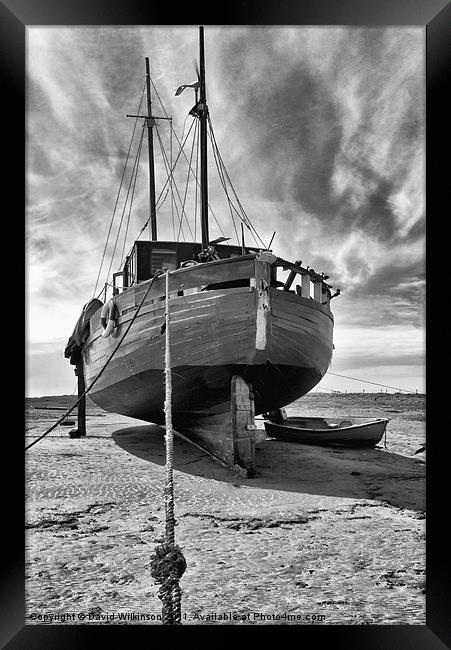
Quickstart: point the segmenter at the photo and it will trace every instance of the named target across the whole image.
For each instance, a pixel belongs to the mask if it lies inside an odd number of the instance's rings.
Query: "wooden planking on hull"
[[[250,313],[254,310],[255,299],[248,287],[232,290],[224,291],[211,291],[170,299],[171,321],[174,325],[185,320],[208,318],[213,322],[215,318],[222,322],[228,318],[234,318],[237,314]],[[126,342],[130,342],[141,336],[141,332],[147,327],[161,327],[164,321],[164,306],[156,304],[141,310],[136,319],[132,328],[127,336]],[[119,318],[118,325],[111,339],[120,337],[122,331],[128,324],[133,316],[133,311]],[[88,339],[86,346],[90,346],[94,340],[99,339],[102,329],[97,329]]]
[[[288,319],[279,315],[272,315],[272,323],[276,326],[278,326],[288,331],[291,331],[295,333],[301,331],[309,334],[319,339],[320,341],[329,340],[330,338],[329,332],[327,327],[311,327],[302,317],[298,317],[296,320],[292,319]]]
[[[296,341],[298,337],[307,337],[312,341],[316,341],[318,345],[328,345],[330,340],[326,333],[319,331],[313,331],[309,328],[307,328],[300,323],[297,327],[290,322],[280,318],[274,317],[272,321],[272,329],[273,333],[280,333],[294,341]],[[300,342],[299,341],[296,347],[298,347]]]
[[[232,296],[217,295],[215,303],[210,303],[210,309],[190,322],[187,328],[184,320],[177,320],[177,314],[171,315],[172,341],[172,353],[178,364],[183,365],[194,362],[215,364],[241,361],[243,363],[249,360],[249,350],[253,350],[253,318],[251,309],[254,299],[248,290],[241,288],[240,293],[234,292]],[[162,336],[158,336],[159,327],[152,326],[148,316],[138,316],[129,333],[110,364],[108,373],[99,380],[99,388],[126,378],[132,372],[140,372],[153,368],[163,368],[164,341]],[[93,378],[100,370],[106,357],[114,350],[124,324],[115,330],[115,336],[105,339],[98,337],[85,346],[84,353],[89,379]]]
[[[170,273],[169,282],[169,288],[170,294],[182,291],[197,290],[200,294],[202,288],[220,282],[248,280],[255,275],[255,255],[247,255],[237,258],[232,258],[211,262],[196,266],[178,269]],[[134,313],[132,308],[140,305],[151,280],[147,280],[136,285],[131,286],[115,297],[120,316],[120,322],[128,322]],[[142,307],[142,313],[157,308],[164,310],[165,286],[164,276],[156,277]],[[102,333],[100,322],[100,310],[91,317],[91,339]],[[199,294],[188,294],[182,297],[195,296]],[[126,313],[122,314],[123,310],[131,310]]]
[[[331,321],[326,317],[322,317],[316,324],[306,317],[305,308],[300,306],[297,312],[289,314],[273,307],[272,314],[272,327],[285,331],[295,337],[299,333],[304,333],[316,338],[320,342],[332,347],[333,325]]]
[[[229,289],[226,294],[225,290],[219,291],[210,291],[200,292],[196,294],[189,294],[185,296],[175,297],[170,299],[171,318],[177,319],[185,313],[189,311],[201,314],[203,310],[207,314],[217,309],[219,302],[224,301],[224,308],[227,308],[227,300],[236,293],[243,294],[243,287],[236,289]],[[140,310],[138,318],[148,315],[156,317],[164,317],[164,304],[160,302],[146,305]],[[119,324],[126,325],[133,316],[133,311],[118,319]]]
[[[255,255],[246,255],[246,256],[231,258],[205,263],[201,265],[178,269],[172,272],[169,277],[169,290],[170,294],[181,290],[185,291],[191,289],[204,287],[209,285],[213,285],[218,282],[229,282],[253,277],[255,268]],[[165,297],[165,281],[163,276],[159,276],[155,281],[153,286],[148,295],[144,304],[145,305],[153,299]],[[135,304],[139,305],[150,281],[145,281],[132,288],[135,293]]]
[[[187,365],[226,365],[232,363],[247,363],[249,356],[249,351],[253,346],[253,338],[251,334],[244,335],[238,328],[236,332],[224,333],[216,338],[210,339],[200,336],[197,344],[191,340],[175,342],[171,347],[172,360],[175,367]],[[162,369],[164,365],[164,344],[157,344],[143,343],[139,349],[135,348],[128,353],[112,359],[107,377],[101,377],[98,383],[98,388],[104,388],[126,378],[135,373],[141,373],[151,369]],[[101,368],[101,364],[90,364],[88,380],[90,382]],[[199,351],[202,344],[202,356],[200,357]]]
[[[333,323],[329,317],[325,314],[320,312],[316,312],[303,304],[296,305],[290,304],[284,305],[279,301],[271,300],[271,311],[274,317],[282,318],[294,324],[300,323],[314,331],[323,331],[325,336],[330,336],[333,330]]]
[[[254,315],[248,311],[254,297],[247,289],[242,289],[230,296],[233,303],[227,310],[214,312],[211,319],[205,318],[193,321],[193,327],[180,330],[181,322],[173,321],[174,333],[172,349],[174,362],[178,366],[192,365],[251,364],[255,353],[255,330]],[[330,319],[324,316],[326,325],[323,339],[316,338],[302,328],[295,328],[276,317],[271,318],[271,336],[267,344],[267,349],[260,354],[261,361],[269,360],[276,365],[291,365],[295,364],[304,369],[311,368],[318,373],[324,374],[330,361],[331,351],[331,342],[329,337]],[[100,379],[99,388],[124,380],[134,373],[141,373],[153,368],[163,368],[163,338],[159,337],[153,342],[146,336],[144,342],[142,332],[150,335],[159,331],[158,327],[143,329],[148,317],[141,319],[136,319],[137,331],[131,339],[126,339],[113,360],[107,378]],[[89,353],[89,349],[93,350],[108,346],[108,355],[116,343],[112,337],[108,339],[98,338],[99,345],[88,346],[87,354],[90,358],[90,380],[99,372],[107,353],[101,354]],[[224,304],[224,292],[220,293],[217,305]],[[306,309],[301,305],[293,305],[299,309]],[[239,304],[240,292],[243,303]],[[243,308],[243,304],[247,304],[248,309]]]
[[[321,374],[325,374],[329,365],[332,354],[332,349],[326,340],[321,340],[306,332],[298,331],[294,332],[282,326],[280,327],[273,325],[272,332],[272,338],[271,357],[276,363],[297,364],[302,367],[312,367],[317,369]]]
[[[327,371],[332,355],[332,344],[333,320],[328,309],[319,305],[319,309],[314,301],[303,299],[281,291],[271,291],[271,360],[277,363],[297,363],[301,366],[315,368],[322,376]]]
[[[320,325],[327,323],[333,327],[333,318],[329,309],[313,300],[314,299],[307,300],[297,296],[295,297],[286,292],[272,289],[270,293],[272,309],[273,313],[290,318],[297,315],[301,315],[306,321],[310,321],[314,325]]]
[[[272,300],[272,311],[273,315],[289,320],[295,323],[301,320],[307,328],[308,326],[314,330],[319,328],[323,330],[326,326],[331,331],[333,324],[329,317],[326,315],[300,303],[297,305],[290,302],[285,303],[280,300]]]
[[[302,305],[308,309],[313,319],[316,313],[325,315],[333,321],[333,316],[328,304],[323,304],[311,298],[306,298],[299,296],[296,294],[271,287],[270,294],[273,302],[280,300],[284,304]]]

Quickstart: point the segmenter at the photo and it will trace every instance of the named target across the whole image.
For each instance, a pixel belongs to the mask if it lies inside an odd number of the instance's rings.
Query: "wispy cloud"
[[[334,304],[337,337],[341,329],[370,328],[379,335],[380,350],[375,343],[374,355],[383,357],[389,327],[423,328],[424,254],[424,30],[414,28],[238,27],[206,28],[207,94],[217,141],[238,195],[264,242],[277,230],[274,247],[281,256],[298,259],[328,273],[344,293]],[[152,78],[179,134],[195,97],[190,89],[175,99],[176,86],[195,80],[193,61],[198,52],[197,29],[185,27],[35,27],[27,28],[27,228],[29,327],[30,342],[45,342],[47,328],[53,337],[69,335],[82,305],[91,297],[134,123],[124,115],[137,111],[144,84],[144,56],[150,56]],[[143,154],[126,247],[130,244],[149,214],[146,190],[147,159]],[[219,184],[211,175],[210,201],[227,236],[235,234],[228,210],[219,200]],[[160,237],[173,239],[170,201],[166,201],[159,219]],[[157,172],[157,189],[162,187],[166,176]],[[167,124],[158,126],[167,144]],[[117,247],[117,260],[124,244],[121,239]],[[212,219],[211,231],[215,236],[218,226]],[[154,95],[154,111],[162,112]],[[418,350],[411,350],[412,358],[418,358]]]

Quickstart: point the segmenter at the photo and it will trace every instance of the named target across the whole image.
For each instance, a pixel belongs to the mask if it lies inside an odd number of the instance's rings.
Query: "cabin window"
[[[124,287],[124,272],[122,271],[113,274],[113,295],[116,295],[122,291],[123,291]]]
[[[125,271],[126,270],[128,282],[127,283],[129,287],[136,282],[136,265],[135,261],[136,255],[136,249],[134,249],[132,255],[127,259]]]

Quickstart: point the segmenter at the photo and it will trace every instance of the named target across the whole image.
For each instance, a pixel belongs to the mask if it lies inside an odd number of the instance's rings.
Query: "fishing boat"
[[[384,418],[370,419],[361,417],[341,418],[299,417],[289,417],[280,422],[265,421],[264,425],[267,434],[271,437],[286,441],[322,446],[337,445],[349,447],[372,447],[378,444],[386,431],[386,427],[389,420]]]
[[[198,128],[200,178],[193,173],[194,164],[189,164],[188,173],[194,176],[200,204],[201,241],[159,240],[157,234],[157,210],[153,145],[153,132],[159,119],[171,120],[166,113],[160,117],[153,115],[149,61],[146,57],[147,113],[128,116],[143,119],[147,132],[149,155],[149,217],[141,232],[149,225],[149,241],[136,239],[123,263],[111,278],[112,297],[107,296],[108,287],[85,305],[64,352],[79,378],[79,391],[90,385],[89,397],[103,409],[159,424],[164,424],[165,379],[164,370],[165,340],[164,332],[166,292],[169,296],[172,390],[172,418],[174,429],[229,465],[243,468],[250,476],[255,468],[254,447],[254,415],[283,407],[309,392],[324,376],[331,361],[333,346],[333,317],[329,303],[339,292],[332,293],[325,274],[316,272],[298,260],[287,260],[278,256],[259,238],[253,247],[245,242],[244,233],[256,232],[236,195],[217,147],[207,102],[205,76],[204,29],[199,27],[199,64],[196,83],[179,86],[174,95],[180,95],[187,87],[195,91],[195,103],[189,114]],[[208,197],[207,135],[211,141],[216,165],[226,193],[231,213],[241,220],[241,242],[237,230],[237,245],[228,244],[229,236],[209,238],[209,222],[212,212]],[[172,189],[176,162],[184,156],[182,145],[175,162],[169,169],[167,187]]]

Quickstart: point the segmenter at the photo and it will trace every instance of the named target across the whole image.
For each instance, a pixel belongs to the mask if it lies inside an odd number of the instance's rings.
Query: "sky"
[[[271,248],[280,257],[298,261],[330,276],[328,282],[342,291],[331,303],[335,321],[333,361],[318,390],[379,391],[385,388],[336,376],[341,375],[402,389],[425,393],[425,30],[421,27],[339,27],[205,26],[207,101],[218,147],[240,201],[262,240],[268,243],[276,231]],[[145,56],[151,60],[153,114],[164,116],[155,88],[179,138],[189,132],[194,93],[190,87],[176,98],[175,89],[196,80],[194,60],[198,58],[198,26],[167,27],[27,26],[26,173],[27,194],[26,243],[27,396],[72,394],[77,380],[63,350],[84,304],[92,297],[111,219],[115,213],[108,252],[112,251],[116,229],[123,210],[126,187],[132,167],[129,163],[116,210],[115,204],[136,119],[125,116],[137,114],[145,82]],[[128,251],[148,217],[147,154],[143,145],[127,237],[119,240],[112,270],[118,270],[121,250]],[[210,217],[210,239],[224,234],[236,242],[234,227],[214,171],[213,154],[209,151],[210,204],[220,225]],[[157,198],[166,180],[158,136],[168,157],[171,142],[168,121],[159,120],[154,131]],[[174,239],[174,216],[171,200],[166,197],[158,216],[158,239]],[[188,187],[186,213],[194,214],[194,185]],[[132,146],[131,161],[143,128],[138,119]],[[102,268],[99,287],[106,281],[108,261]],[[183,237],[190,239],[187,223],[183,223]],[[182,196],[186,188],[176,178]]]

